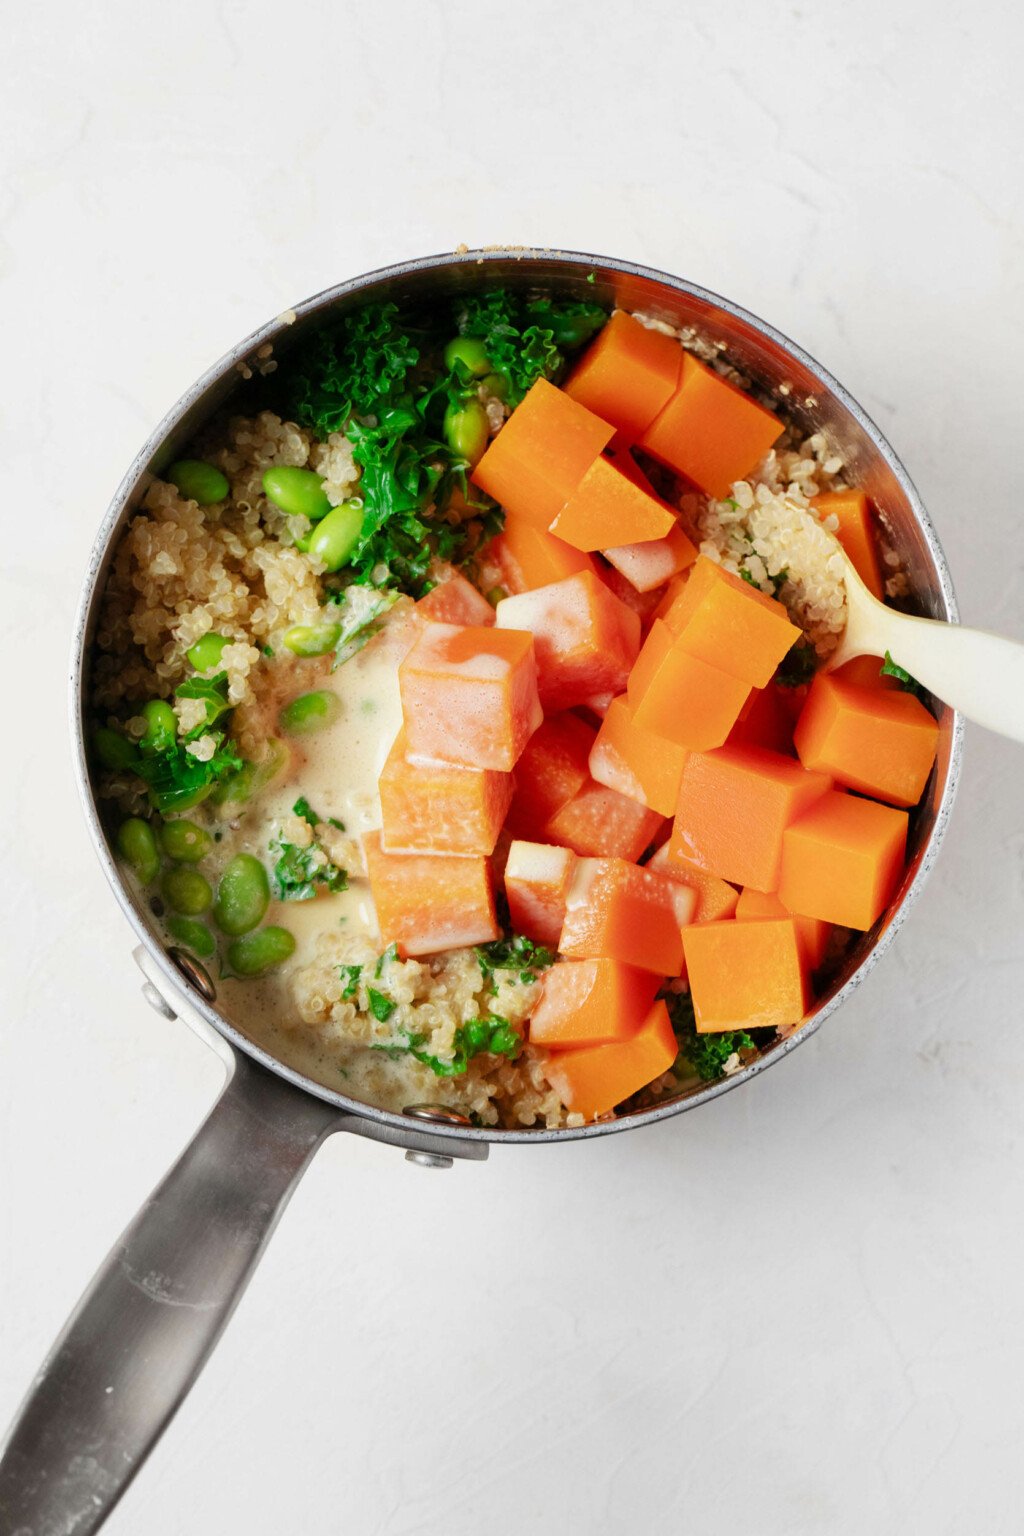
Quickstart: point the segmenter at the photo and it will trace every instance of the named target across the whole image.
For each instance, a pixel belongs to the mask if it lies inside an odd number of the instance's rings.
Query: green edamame
[[[482,377],[491,371],[491,363],[486,352],[484,342],[478,337],[458,337],[448,343],[444,352],[444,364],[450,371],[459,368],[471,377]]]
[[[187,916],[196,916],[209,910],[213,902],[213,893],[210,884],[199,871],[186,865],[174,867],[166,871],[161,882],[162,895],[174,912]]]
[[[278,715],[281,728],[287,735],[300,735],[313,734],[332,724],[341,713],[341,702],[336,694],[327,690],[318,690],[300,695],[284,706]]]
[[[166,479],[177,488],[184,497],[201,505],[208,505],[227,499],[230,490],[229,482],[222,472],[209,462],[192,459],[184,459],[171,463],[166,472]]]
[[[92,744],[96,757],[105,768],[115,771],[121,771],[135,768],[138,761],[138,749],[134,741],[115,730],[107,727],[99,727],[93,732]]]
[[[231,642],[227,636],[214,632],[208,632],[197,640],[188,650],[186,654],[192,666],[199,672],[206,672],[219,665],[224,650]]]
[[[146,728],[140,742],[140,748],[155,752],[165,752],[174,747],[177,737],[177,718],[171,705],[163,700],[150,700],[142,707],[141,714],[146,723]]]
[[[316,657],[326,654],[334,648],[341,634],[341,626],[337,624],[325,624],[323,625],[295,625],[286,632],[283,638],[284,646],[295,654],[302,657]]]
[[[243,804],[273,780],[289,762],[291,752],[280,739],[272,738],[267,743],[266,757],[259,763],[245,762],[240,769],[214,786],[211,795],[211,803],[220,806],[226,804]]]
[[[331,504],[323,488],[321,477],[309,469],[292,466],[273,466],[265,471],[262,478],[263,491],[271,501],[288,515],[303,515],[316,522],[331,511]]]
[[[333,508],[313,530],[309,541],[308,552],[323,562],[328,572],[336,572],[348,563],[361,535],[363,519],[363,506],[359,499],[350,499]]]
[[[258,976],[282,963],[291,956],[295,948],[295,938],[288,929],[272,925],[268,926],[235,939],[228,949],[227,957],[230,968],[240,977],[251,977]]]
[[[149,823],[140,818],[132,817],[124,821],[118,829],[116,841],[118,851],[143,884],[149,884],[159,871],[160,859],[155,836]]]
[[[269,880],[263,864],[253,854],[241,853],[234,856],[226,867],[219,882],[213,908],[214,919],[222,931],[229,936],[238,937],[257,927],[268,909],[270,898]]]
[[[173,915],[167,922],[168,931],[180,944],[199,957],[205,959],[212,956],[216,949],[216,942],[213,935],[207,925],[195,918],[182,915]]]
[[[176,862],[185,863],[198,863],[208,852],[212,844],[212,838],[206,830],[194,822],[186,819],[178,819],[162,823],[159,834],[160,844],[165,854]]]
[[[485,376],[482,381],[483,386],[488,393],[503,402],[507,399],[508,391],[508,380],[500,374],[492,373]]]
[[[483,406],[478,400],[469,400],[460,405],[450,404],[445,413],[443,427],[445,439],[454,455],[474,466],[483,454],[488,444],[488,418]]]

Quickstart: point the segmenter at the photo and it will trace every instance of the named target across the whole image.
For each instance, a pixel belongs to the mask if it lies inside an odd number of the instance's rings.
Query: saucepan
[[[484,1129],[429,1105],[399,1115],[347,1098],[269,1056],[219,1010],[215,984],[199,964],[166,944],[113,858],[90,779],[85,730],[90,648],[102,589],[116,544],[153,475],[177,456],[211,414],[244,392],[269,343],[279,357],[321,321],[371,299],[420,304],[486,286],[538,287],[652,313],[677,326],[692,325],[781,403],[802,430],[830,433],[873,501],[909,576],[916,612],[955,623],[958,609],[943,553],[918,494],[893,450],[857,402],[815,360],[770,325],[691,282],[623,261],[576,253],[516,249],[463,252],[415,260],[354,278],[288,310],[241,342],[186,393],[144,445],[119,488],[94,544],[77,619],[71,668],[71,730],[78,783],[91,838],[116,898],[137,936],[143,995],[162,1015],[189,1023],[219,1054],[227,1070],[224,1090],[190,1145],[116,1243],[34,1381],[10,1434],[0,1467],[0,1528],[11,1536],[83,1536],[97,1529],[114,1507],[201,1369],[245,1287],[288,1198],[324,1138],[339,1131],[368,1136],[403,1150],[411,1162],[433,1170],[487,1158],[489,1144],[556,1143],[640,1129],[739,1089],[808,1039],[843,1004],[892,942],[935,861],[951,809],[960,765],[962,724],[956,712],[939,705],[939,756],[922,805],[914,816],[907,870],[892,906],[860,941],[802,1028],[726,1079],[604,1122],[563,1129]]]

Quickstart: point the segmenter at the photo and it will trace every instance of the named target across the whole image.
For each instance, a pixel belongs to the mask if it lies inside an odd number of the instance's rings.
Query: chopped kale
[[[677,1075],[685,1077],[695,1073],[702,1081],[711,1082],[722,1076],[726,1065],[733,1055],[753,1052],[775,1037],[775,1030],[769,1029],[724,1031],[720,1033],[698,1034],[695,1027],[693,1004],[690,993],[665,992],[664,997],[679,1046],[679,1055],[674,1069]]]
[[[553,952],[522,935],[513,934],[508,937],[475,947],[475,952],[484,980],[489,983],[491,993],[496,995],[498,988],[495,972],[500,971],[517,971],[519,981],[526,984],[536,981],[536,971],[553,965],[555,957]]]
[[[899,682],[903,690],[919,696],[922,691],[921,685],[911,674],[894,662],[889,651],[887,649],[880,671],[880,675],[891,676]]]
[[[374,975],[375,979],[380,979],[386,965],[397,960],[398,956],[398,948],[397,943],[392,943],[378,958],[374,971]]]
[[[386,1022],[395,1011],[397,1004],[383,993],[372,987],[368,987],[367,993],[369,1008],[375,1018],[380,1022]]]
[[[185,680],[175,690],[175,698],[199,700],[205,705],[205,718],[186,733],[182,739],[186,742],[192,741],[205,734],[231,708],[228,698],[228,681],[226,672],[222,672],[208,679],[197,676]]]
[[[270,852],[275,858],[272,869],[272,883],[275,896],[283,901],[303,901],[313,899],[321,887],[332,893],[344,891],[348,885],[348,872],[334,863],[315,840],[304,848],[279,837],[271,841]]]
[[[806,639],[802,638],[795,642],[780,664],[775,675],[776,681],[782,686],[796,688],[810,681],[817,669],[818,663],[817,654],[813,646]]]
[[[341,995],[343,1000],[348,1000],[356,995],[363,968],[361,965],[342,965],[339,969],[339,977],[347,981]]]

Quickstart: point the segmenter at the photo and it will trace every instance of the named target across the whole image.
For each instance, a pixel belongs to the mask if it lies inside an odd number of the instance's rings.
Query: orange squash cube
[[[529,1035],[531,1043],[553,1049],[606,1044],[631,1038],[642,1026],[652,1007],[659,982],[656,976],[609,959],[559,961],[544,974],[540,997],[530,1018]]]
[[[693,656],[682,647],[664,620],[655,620],[628,679],[627,694],[634,723],[641,729],[685,749],[702,751],[723,745],[749,693],[749,685]]]
[[[733,483],[746,477],[760,462],[784,429],[777,418],[684,350],[680,382],[673,396],[639,439],[638,445],[655,459],[681,474],[712,498],[720,499],[726,496]]]
[[[646,864],[647,869],[663,874],[688,886],[693,890],[696,900],[692,921],[701,922],[730,918],[737,912],[738,893],[733,885],[675,856],[670,842],[662,845]]]
[[[677,600],[684,589],[690,573],[693,562],[669,580],[664,593],[660,594],[658,603],[653,611],[652,619],[658,619],[667,620],[668,616],[675,608]]]
[[[597,782],[637,801],[663,816],[674,815],[686,750],[637,725],[630,710],[627,696],[619,696],[609,704],[591,751],[589,760],[590,774]]]
[[[643,635],[660,600],[660,594],[656,589],[645,593],[640,591],[622,574],[613,565],[602,562],[598,569],[599,578],[618,600],[635,613],[640,621],[641,636]]]
[[[681,928],[691,920],[696,904],[695,892],[681,883],[620,858],[582,858],[577,861],[566,904],[566,916],[559,945],[560,952],[567,958],[611,958],[664,977],[678,975],[682,962]]]
[[[684,931],[683,940],[697,1032],[706,1033],[769,1027],[788,1029],[802,1021],[809,1001],[806,970],[792,917],[693,924]]]
[[[588,759],[596,734],[593,728],[573,713],[561,713],[547,717],[529,740],[516,768],[516,788],[507,821],[515,836],[544,842],[544,829],[551,817],[565,806],[589,779]]]
[[[675,525],[664,538],[644,542],[608,547],[603,550],[604,556],[638,592],[648,593],[668,583],[672,578],[692,564],[697,557],[696,547],[679,526]]]
[[[818,674],[812,683],[794,734],[795,749],[805,767],[827,772],[837,783],[893,805],[907,807],[915,805],[921,797],[937,753],[938,723],[914,694],[872,687],[861,688],[832,674]]]
[[[590,1119],[608,1112],[670,1069],[678,1053],[678,1046],[665,1003],[659,1000],[653,1006],[640,1028],[630,1039],[603,1045],[557,1050],[547,1057],[544,1069],[547,1078],[567,1108]]]
[[[838,791],[830,791],[795,819],[784,833],[778,894],[785,907],[792,913],[863,931],[869,929],[886,908],[896,890],[904,864],[908,822],[907,812]]]
[[[537,670],[532,635],[507,627],[460,626],[426,623],[399,667],[399,680],[409,759],[416,761],[446,762],[465,767],[511,770],[543,716],[537,692]]]
[[[500,937],[487,858],[432,854],[399,854],[384,852],[379,833],[365,835],[363,846],[381,940],[385,947],[395,943],[402,958],[432,954],[453,948],[491,942]]]
[[[793,917],[801,952],[808,970],[812,972],[820,966],[824,957],[831,928],[830,924],[817,919],[792,915],[776,895],[745,888],[739,895],[735,910],[735,918],[745,921],[765,918],[780,919]]]
[[[668,506],[621,471],[616,461],[600,455],[591,465],[550,525],[550,532],[579,550],[591,552],[611,546],[665,538],[676,523],[676,516]]]
[[[638,860],[651,842],[666,819],[639,802],[589,778],[568,803],[548,819],[543,830],[546,840],[568,847],[578,854]]]
[[[755,687],[764,688],[791,647],[801,638],[801,631],[790,620],[784,606],[707,557],[699,556],[691,570],[684,590],[665,618],[666,625],[677,635],[680,645],[693,656]]]
[[[900,681],[894,676],[882,672],[883,658],[863,655],[852,659],[828,674],[862,688],[875,688],[885,691],[902,691]]]
[[[640,623],[638,616],[617,599],[595,575],[584,572],[551,585],[504,599],[496,607],[497,628],[532,633],[536,648],[540,699],[545,711],[568,708],[604,691],[621,692],[640,648]]]
[[[472,625],[488,627],[494,624],[494,609],[484,596],[463,576],[450,565],[442,564],[431,572],[437,583],[415,606],[417,615],[429,621],[463,626]]]
[[[677,339],[646,327],[624,311],[616,311],[580,359],[565,385],[566,393],[615,427],[625,442],[634,442],[668,403],[679,382],[683,353]]]
[[[732,883],[770,892],[778,888],[784,830],[810,805],[826,794],[832,783],[827,775],[804,769],[798,762],[763,749],[732,746],[705,753],[691,752],[684,765],[677,812],[670,844],[670,857],[691,863]]]
[[[542,378],[537,381],[494,438],[472,472],[471,480],[516,518],[520,517],[546,531],[595,459],[610,442],[616,429],[558,388]]]
[[[504,586],[510,594],[516,594],[559,581],[583,571],[596,574],[596,565],[591,557],[520,517],[508,516],[502,532],[486,548],[500,569]]]
[[[512,774],[494,770],[467,768],[440,763],[418,764],[407,761],[405,731],[400,732],[384,765],[378,784],[382,811],[382,846],[388,853],[417,852],[442,854],[491,855],[513,796]]]
[[[812,499],[811,503],[822,519],[833,514],[838,520],[836,536],[857,573],[868,589],[877,598],[884,601],[884,590],[871,511],[867,496],[862,490],[849,489],[843,491],[822,493]]]
[[[794,756],[793,738],[794,718],[791,699],[787,696],[793,692],[771,682],[765,689],[754,689],[727,739],[727,745],[757,746],[785,755]]]
[[[565,915],[566,900],[575,862],[575,854],[566,848],[520,840],[512,840],[504,870],[504,885],[513,930],[554,949],[558,946]]]

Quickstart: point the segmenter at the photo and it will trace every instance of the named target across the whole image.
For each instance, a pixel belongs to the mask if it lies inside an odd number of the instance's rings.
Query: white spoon
[[[906,615],[885,605],[869,592],[844,552],[844,575],[848,607],[847,624],[839,645],[828,664],[828,671],[859,655],[885,656],[885,652],[929,691],[969,719],[1016,741],[1024,742],[1024,645],[982,630]]]

